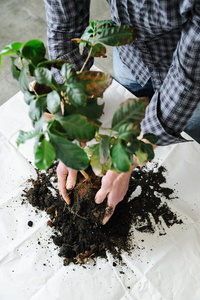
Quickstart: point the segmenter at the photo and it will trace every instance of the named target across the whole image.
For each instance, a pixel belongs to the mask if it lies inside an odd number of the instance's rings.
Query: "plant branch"
[[[90,181],[90,177],[84,170],[80,170],[80,172],[84,177],[87,181]]]
[[[86,59],[80,71],[80,73],[83,72],[84,69],[91,55],[93,47],[92,49],[92,45],[90,49],[90,50]]]

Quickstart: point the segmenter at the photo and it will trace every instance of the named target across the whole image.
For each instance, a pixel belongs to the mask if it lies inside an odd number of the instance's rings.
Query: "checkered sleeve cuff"
[[[159,94],[160,93],[156,92],[146,110],[145,117],[142,121],[141,124],[141,129],[143,133],[144,134],[148,133],[152,133],[157,136],[158,140],[157,145],[163,146],[182,142],[186,142],[186,141],[181,135],[181,134],[177,135],[173,134],[166,130],[166,129],[162,123],[158,115],[160,103],[159,98]]]

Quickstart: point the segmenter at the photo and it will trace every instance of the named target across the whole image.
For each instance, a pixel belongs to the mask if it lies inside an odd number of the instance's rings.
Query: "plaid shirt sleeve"
[[[85,29],[89,23],[89,18],[90,0],[44,0],[46,12],[47,24],[47,41],[49,56],[50,59],[64,59],[76,64],[77,71],[81,68],[86,58],[84,55],[80,55],[77,43],[71,41],[72,38],[80,38]],[[52,72],[54,76],[58,83],[62,84],[62,79],[60,74],[57,69],[53,69]],[[91,59],[87,66],[88,69],[92,64],[92,60]]]
[[[186,141],[181,137],[181,133],[192,115],[200,100],[200,4],[196,4],[193,11],[193,15],[190,19],[183,27],[180,40],[174,53],[172,63],[167,75],[158,91],[157,90],[146,110],[145,118],[142,120],[141,126],[143,133],[154,133],[159,138],[158,145],[166,145]]]

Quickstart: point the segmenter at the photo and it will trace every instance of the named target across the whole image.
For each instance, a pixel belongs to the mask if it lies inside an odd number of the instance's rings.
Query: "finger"
[[[60,161],[57,167],[58,186],[59,191],[62,196],[67,203],[70,204],[71,202],[69,197],[67,193],[66,186],[66,182],[68,174],[68,168]]]
[[[112,188],[112,185],[115,179],[118,175],[117,173],[110,171],[108,171],[106,175],[103,177],[101,187],[97,193],[96,192],[95,201],[98,205],[99,204],[103,202]]]
[[[66,201],[69,206],[71,202],[71,201],[67,193],[66,186],[66,177],[68,176],[59,176],[58,179],[58,188],[60,192],[60,193],[65,201]]]
[[[113,183],[112,188],[107,197],[107,206],[105,210],[105,214],[102,223],[104,225],[108,222],[112,215],[113,215],[115,208],[119,202],[121,202],[124,198],[128,189],[128,185],[131,173],[121,173],[115,180]]]
[[[95,200],[96,204],[99,204],[103,202],[106,198],[109,192],[110,191],[102,188],[96,193]]]
[[[66,183],[66,187],[68,190],[72,190],[74,187],[76,183],[77,177],[77,171],[72,169],[68,168],[68,174]]]
[[[105,225],[109,220],[113,214],[115,209],[115,207],[111,206],[107,206],[105,210],[104,218],[102,222],[102,225]]]

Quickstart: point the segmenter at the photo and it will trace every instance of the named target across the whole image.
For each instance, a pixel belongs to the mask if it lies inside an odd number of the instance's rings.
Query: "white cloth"
[[[85,267],[76,265],[63,266],[63,259],[58,256],[58,249],[50,240],[52,230],[47,225],[48,216],[43,212],[38,212],[29,204],[21,205],[22,199],[21,195],[28,179],[36,176],[34,168],[28,161],[33,161],[32,147],[33,141],[29,141],[17,149],[15,141],[20,129],[27,131],[31,129],[31,123],[28,116],[28,107],[23,100],[23,96],[20,92],[0,107],[0,245],[0,300],[80,300],[123,300],[127,299],[138,300],[200,300],[200,187],[199,182],[200,160],[200,146],[194,142],[157,148],[155,161],[164,166],[168,169],[166,186],[175,189],[177,198],[169,203],[170,207],[183,221],[183,225],[175,225],[170,228],[165,228],[167,235],[159,236],[159,229],[153,234],[141,233],[134,230],[133,242],[137,247],[130,256],[123,254],[123,265],[113,266],[113,257],[108,252],[108,261],[98,258],[95,266],[91,260]],[[114,81],[105,93],[104,98],[106,113],[103,117],[104,125],[109,122],[111,114],[121,102],[130,97],[129,93]],[[31,219],[33,227],[27,226]]]

